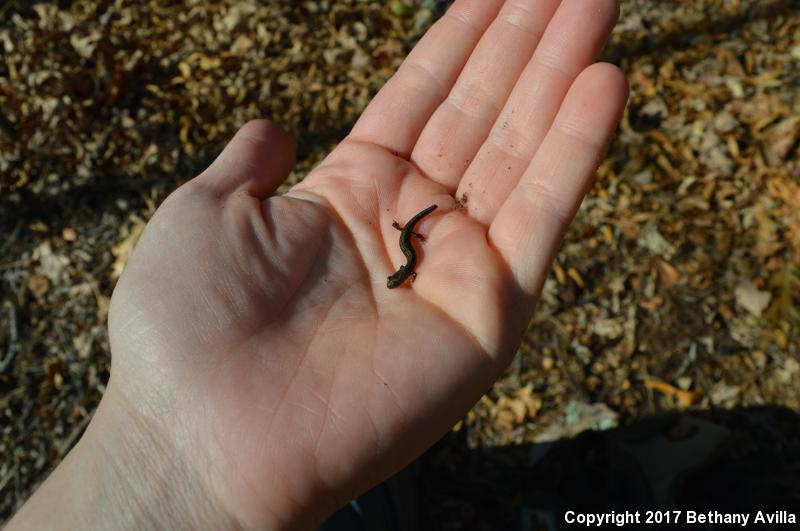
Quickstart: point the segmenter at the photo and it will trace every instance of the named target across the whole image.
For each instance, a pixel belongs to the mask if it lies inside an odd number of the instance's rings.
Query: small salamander
[[[391,289],[401,285],[410,276],[413,282],[417,275],[414,270],[417,259],[417,254],[410,241],[412,234],[424,241],[424,237],[420,234],[413,232],[414,226],[423,218],[435,210],[438,206],[434,204],[415,215],[403,228],[395,221],[392,226],[401,231],[399,241],[400,247],[407,260],[406,264],[400,266],[399,270],[387,278],[387,287]]]

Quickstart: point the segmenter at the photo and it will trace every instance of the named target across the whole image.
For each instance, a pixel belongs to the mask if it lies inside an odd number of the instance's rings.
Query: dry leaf
[[[86,59],[90,59],[101,37],[101,34],[95,34],[82,37],[73,33],[70,37],[70,43],[79,55]]]
[[[681,276],[679,271],[668,262],[659,257],[655,257],[655,262],[658,273],[660,283],[664,286],[668,288],[673,286],[679,282]]]
[[[767,163],[774,167],[783,164],[789,154],[791,148],[796,145],[800,131],[800,117],[793,117],[785,119],[774,126],[765,131],[765,136],[763,144],[764,153]]]
[[[44,276],[35,274],[28,277],[27,283],[27,287],[36,298],[39,299],[45,295],[48,291],[50,286],[50,281]]]
[[[689,407],[699,402],[703,395],[703,391],[698,389],[691,391],[685,391],[679,388],[665,382],[657,380],[646,380],[644,383],[647,388],[673,397],[684,407]]]
[[[126,234],[124,235],[122,240],[113,247],[111,252],[115,256],[115,260],[112,266],[112,278],[115,279],[119,278],[126,264],[132,253],[135,246],[145,227],[146,222],[137,216],[131,216],[132,224],[129,228],[125,229]]]
[[[763,312],[769,305],[771,299],[771,295],[769,291],[760,291],[751,281],[742,281],[735,289],[734,293],[737,303],[749,312],[757,317],[761,316]]]
[[[76,241],[77,237],[76,231],[74,229],[67,227],[62,230],[62,237],[65,241],[72,242]]]

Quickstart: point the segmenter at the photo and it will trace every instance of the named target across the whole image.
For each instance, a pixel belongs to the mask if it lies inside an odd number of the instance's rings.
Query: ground
[[[602,56],[626,71],[632,98],[592,188],[563,244],[527,336],[509,370],[453,430],[465,448],[491,448],[574,436],[582,430],[628,425],[665,411],[722,411],[765,404],[800,409],[800,44],[800,14],[796,2],[785,0],[622,0],[622,17]],[[288,185],[300,179],[346,133],[361,110],[448,3],[437,1],[243,1],[30,3],[17,0],[0,6],[0,297],[0,522],[9,517],[79,438],[103,392],[110,365],[105,318],[113,286],[146,220],[168,192],[203,169],[244,121],[264,116],[283,124],[297,139],[300,159]]]

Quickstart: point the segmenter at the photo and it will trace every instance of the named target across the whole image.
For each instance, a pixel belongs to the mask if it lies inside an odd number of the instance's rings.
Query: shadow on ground
[[[653,417],[626,427],[600,432],[586,432],[571,440],[505,447],[468,449],[460,433],[449,434],[417,462],[358,500],[356,510],[347,507],[337,524],[322,529],[330,531],[358,530],[384,531],[414,528],[424,530],[494,530],[549,531],[598,527],[565,522],[565,516],[614,513],[618,519],[627,511],[631,514],[623,529],[726,529],[724,515],[748,515],[748,529],[799,529],[792,521],[800,516],[800,415],[788,409],[775,407],[752,407],[723,412],[700,411]],[[694,512],[695,522],[688,521],[690,511]],[[760,511],[764,522],[754,521]],[[615,528],[614,520],[602,528]]]
[[[758,510],[773,517],[776,510],[795,512],[800,508],[800,414],[779,407],[754,407],[722,412],[699,411],[650,418],[627,427],[601,432],[585,432],[576,438],[549,443],[470,450],[451,433],[422,459],[419,476],[422,529],[507,529],[546,530],[586,528],[564,524],[565,512],[602,513],[640,510],[641,525],[625,525],[625,529],[654,529],[662,526],[645,523],[645,511],[681,510],[682,523],[672,528],[721,529],[720,525],[686,525],[686,511],[750,514],[750,528]],[[783,529],[799,527],[782,525]]]

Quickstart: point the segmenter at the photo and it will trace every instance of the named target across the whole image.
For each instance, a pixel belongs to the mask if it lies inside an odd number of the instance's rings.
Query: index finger
[[[441,19],[432,26],[407,57],[397,72],[378,93],[367,107],[349,135],[349,139],[376,144],[408,158],[423,128],[434,111],[448,95],[451,88],[479,40],[500,9],[504,0],[456,0]]]

